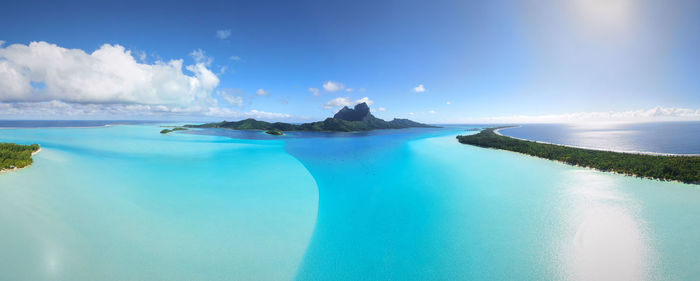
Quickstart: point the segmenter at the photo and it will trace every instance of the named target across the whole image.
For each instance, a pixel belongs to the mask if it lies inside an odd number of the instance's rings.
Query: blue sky
[[[0,40],[4,41],[0,54],[0,118],[68,118],[239,119],[245,117],[294,121],[317,120],[330,115],[341,105],[369,98],[377,116],[385,118],[402,117],[426,122],[455,123],[486,121],[553,120],[606,115],[604,118],[662,118],[700,119],[700,52],[696,51],[700,43],[700,4],[696,1],[675,2],[614,0],[532,1],[233,1],[139,2],[73,1],[4,3],[0,13]],[[182,59],[181,71],[174,64],[165,69],[152,66]],[[140,76],[159,77],[145,82]],[[93,54],[101,48],[106,55]]]

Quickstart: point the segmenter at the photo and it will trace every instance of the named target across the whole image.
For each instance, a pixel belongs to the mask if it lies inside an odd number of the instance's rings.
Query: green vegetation
[[[278,122],[272,123],[263,121],[259,121],[251,118],[239,121],[229,122],[225,121],[217,123],[210,123],[198,125],[185,125],[185,127],[196,128],[219,128],[239,130],[263,130],[270,131],[274,130],[283,131],[325,131],[342,132],[365,131],[380,129],[397,129],[417,127],[436,127],[416,122],[406,119],[394,119],[391,121],[387,121],[377,118],[371,114],[368,106],[364,103],[360,103],[353,109],[345,107],[335,114],[333,118],[327,118],[326,120],[309,123],[299,124],[294,124]]]
[[[507,150],[526,154],[547,159],[559,161],[578,166],[594,168],[599,170],[616,172],[636,176],[664,180],[675,180],[687,183],[700,184],[700,156],[672,156],[624,153],[576,148],[558,145],[541,143],[516,139],[496,134],[494,130],[500,128],[490,128],[473,135],[461,135],[456,137],[460,143],[473,145],[481,147]]]
[[[270,129],[272,130],[267,130],[265,133],[272,135],[283,135],[283,132],[279,130],[275,129]]]
[[[33,161],[32,158],[32,154],[40,149],[40,146],[37,144],[25,145],[20,145],[12,143],[0,143],[0,170],[8,169],[21,168],[31,165]]]
[[[164,129],[159,132],[162,134],[167,134],[176,131],[184,130],[188,130],[187,128],[183,127],[175,127],[171,129]]]

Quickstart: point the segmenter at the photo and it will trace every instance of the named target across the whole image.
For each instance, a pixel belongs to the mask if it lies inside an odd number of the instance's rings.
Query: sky
[[[700,16],[700,1],[590,0],[450,1],[169,1],[165,2],[127,1],[23,1],[3,2],[0,17],[0,119],[146,119],[169,120],[235,120],[246,118],[293,122],[316,121],[327,117],[343,106],[367,102],[377,117],[388,119],[396,117],[434,123],[626,121],[700,120]]]

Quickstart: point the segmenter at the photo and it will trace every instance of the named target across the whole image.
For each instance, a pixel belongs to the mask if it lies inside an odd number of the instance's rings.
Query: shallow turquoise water
[[[688,280],[700,277],[700,241],[700,190],[696,186],[640,179],[574,167],[509,152],[460,145],[454,138],[461,128],[382,131],[360,134],[302,134],[276,140],[248,140],[182,133],[161,136],[156,125],[102,127],[0,130],[0,141],[42,144],[44,150],[36,156],[34,165],[28,169],[0,175],[0,280],[477,280]]]

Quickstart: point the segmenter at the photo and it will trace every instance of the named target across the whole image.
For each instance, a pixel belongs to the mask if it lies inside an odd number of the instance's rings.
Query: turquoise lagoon
[[[43,148],[29,169],[0,174],[0,280],[691,280],[700,277],[700,189],[695,185],[641,179],[584,169],[514,153],[461,145],[453,138],[468,126],[439,129],[388,130],[365,133],[296,133],[275,139],[260,133],[202,130],[161,135],[158,125],[125,125],[89,128],[29,128],[0,130],[0,141],[41,144]]]

